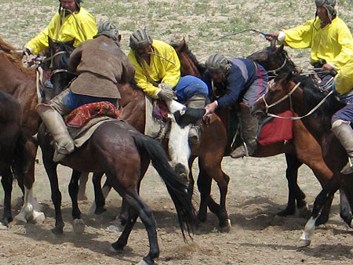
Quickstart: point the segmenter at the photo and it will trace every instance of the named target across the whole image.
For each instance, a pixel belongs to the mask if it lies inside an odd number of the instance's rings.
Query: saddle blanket
[[[258,137],[258,143],[261,145],[267,145],[280,142],[289,141],[293,139],[293,121],[289,119],[273,118],[270,119],[270,120],[266,122],[260,127],[260,131]],[[293,117],[293,113],[291,111],[287,111],[277,115],[284,117]]]
[[[121,108],[117,110],[113,104],[109,102],[98,102],[86,104],[79,107],[75,109],[65,117],[65,121],[72,139],[74,139],[75,145],[77,148],[82,146],[86,141],[88,141],[94,132],[102,123],[113,120],[118,119],[122,110]]]

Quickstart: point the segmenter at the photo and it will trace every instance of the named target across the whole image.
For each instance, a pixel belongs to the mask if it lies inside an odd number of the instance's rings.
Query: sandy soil
[[[229,233],[219,233],[217,229],[217,218],[209,213],[208,220],[195,231],[194,240],[184,244],[175,216],[173,205],[163,184],[153,168],[149,169],[141,188],[143,198],[153,210],[157,221],[159,242],[161,254],[157,264],[334,264],[351,264],[352,253],[352,233],[339,218],[337,201],[334,202],[331,218],[327,225],[317,229],[310,247],[303,250],[295,249],[307,218],[297,217],[280,218],[274,214],[285,206],[287,193],[284,171],[285,162],[283,156],[259,159],[251,158],[236,160],[225,158],[223,164],[224,170],[231,175],[227,205],[233,227]],[[46,220],[41,224],[12,224],[8,230],[1,231],[0,250],[0,264],[135,264],[148,252],[148,242],[146,232],[142,224],[138,222],[123,253],[117,254],[110,252],[110,245],[119,237],[119,232],[111,232],[107,229],[112,223],[119,210],[121,200],[114,192],[108,196],[108,211],[100,216],[87,214],[92,198],[92,186],[89,182],[87,192],[89,200],[80,203],[86,227],[84,234],[78,236],[73,232],[71,224],[71,210],[67,188],[70,170],[64,167],[59,168],[61,188],[63,195],[63,213],[66,224],[63,236],[54,236],[50,230],[54,224],[54,212],[50,198],[48,181],[41,162],[38,163],[35,193],[39,201],[45,205]],[[320,187],[308,168],[304,167],[300,171],[300,185],[308,195],[307,200],[311,204]],[[214,184],[213,193],[217,199],[217,190]],[[198,192],[195,196],[195,206],[198,201]],[[14,214],[20,209],[15,206]],[[15,188],[15,195],[20,192]],[[198,173],[195,167],[193,172]]]

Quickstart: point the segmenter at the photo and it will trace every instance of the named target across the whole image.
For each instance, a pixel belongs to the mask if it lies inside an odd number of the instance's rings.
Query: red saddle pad
[[[275,143],[279,142],[288,141],[292,140],[293,136],[293,121],[289,119],[274,118],[268,122],[263,125],[260,132],[258,136],[258,143],[262,145],[266,145]],[[287,111],[277,115],[287,117],[293,117],[293,113],[291,111]]]

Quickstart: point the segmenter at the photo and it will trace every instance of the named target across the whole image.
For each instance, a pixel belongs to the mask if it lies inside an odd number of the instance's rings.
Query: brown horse
[[[24,204],[19,214],[14,218],[16,219],[25,222],[29,219],[34,218],[34,220],[42,220],[44,217],[43,213],[33,210],[33,206],[35,202],[33,198],[34,169],[37,146],[36,140],[32,137],[37,133],[40,119],[35,110],[38,100],[36,89],[36,77],[34,69],[28,69],[24,67],[16,52],[16,49],[2,39],[0,37],[0,91],[8,93],[15,97],[21,106],[22,114],[22,127],[23,135],[28,156],[27,163],[25,166],[25,177],[22,182],[21,178],[19,183],[23,190],[24,185]]]
[[[333,173],[333,177],[323,186],[323,190],[317,196],[314,204],[311,217],[307,223],[302,238],[302,246],[306,246],[310,244],[313,231],[318,224],[318,219],[321,214],[325,203],[331,199],[339,188],[345,193],[351,209],[353,209],[353,174],[345,175],[340,173],[341,168],[347,163],[347,153],[331,131],[331,119],[332,115],[345,105],[338,100],[331,92],[329,93],[320,89],[310,76],[294,76],[291,72],[282,74],[274,80],[276,81],[270,88],[268,93],[260,100],[256,104],[252,110],[253,114],[270,115],[277,114],[289,109],[293,109],[300,117],[306,127],[320,144],[322,149],[325,162]]]
[[[230,220],[226,208],[226,200],[229,178],[222,170],[221,165],[226,144],[226,132],[222,123],[217,115],[210,116],[210,123],[204,126],[202,135],[200,140],[200,144],[191,146],[191,156],[189,160],[189,168],[191,168],[193,162],[198,156],[199,170],[198,185],[201,197],[198,215],[199,220],[205,221],[207,217],[207,207],[219,218],[219,226],[221,231],[229,231],[230,227]],[[122,113],[120,117],[141,132],[145,131],[145,96],[142,90],[131,84],[117,85],[121,95],[120,105],[122,108]],[[99,209],[95,212],[100,212],[104,211],[102,208],[104,204],[104,197],[99,187],[101,175],[95,174],[93,179],[95,184],[96,198],[96,204]],[[60,48],[54,52],[58,55],[53,57],[52,64],[53,70],[60,69],[66,69],[62,57],[67,55],[67,53],[60,53]],[[210,196],[211,182],[213,178],[216,181],[220,190],[220,204],[216,203],[214,199]],[[190,177],[189,194],[193,193],[194,180],[190,169]],[[58,82],[59,87],[63,87],[67,84]],[[122,217],[122,222],[126,223],[126,218]],[[59,78],[60,72],[55,77]],[[61,73],[65,73],[63,70]]]
[[[2,184],[4,191],[4,209],[2,221],[0,223],[0,230],[3,226],[7,226],[12,221],[11,204],[11,198],[13,178],[12,172],[15,171],[19,179],[23,178],[25,158],[26,150],[25,152],[23,137],[21,129],[22,114],[20,105],[16,99],[10,95],[1,91],[0,92],[0,175]]]
[[[143,264],[154,264],[154,259],[159,256],[159,248],[157,238],[156,223],[152,212],[139,195],[138,190],[142,176],[140,172],[145,172],[150,160],[165,183],[168,191],[174,203],[177,213],[180,226],[184,236],[184,230],[190,232],[196,219],[192,205],[187,193],[187,183],[176,174],[168,162],[167,156],[159,142],[140,133],[126,122],[114,120],[101,124],[86,143],[74,152],[63,159],[60,163],[82,172],[104,172],[112,186],[129,205],[128,214],[128,221],[119,239],[112,246],[114,250],[121,251],[126,245],[132,229],[139,216],[147,231],[150,249],[148,255],[143,258]],[[53,233],[62,234],[64,223],[62,219],[60,206],[61,202],[61,194],[58,188],[58,179],[56,169],[57,163],[53,162],[53,146],[49,143],[53,140],[45,131],[43,125],[38,132],[38,140],[43,153],[43,162],[51,184],[53,202],[55,206],[56,221]],[[77,203],[77,196],[78,188],[77,183],[79,175],[75,175],[70,185],[69,192],[72,200],[74,223],[74,229],[79,229],[82,233],[83,223]]]
[[[266,157],[284,153],[286,157],[287,165],[286,175],[288,182],[289,194],[287,207],[277,215],[284,216],[294,214],[297,206],[299,209],[306,206],[305,195],[298,185],[297,180],[298,169],[303,163],[310,167],[319,181],[321,185],[325,185],[332,178],[332,173],[326,165],[322,158],[321,148],[313,137],[303,125],[301,121],[295,121],[293,128],[294,141],[288,142],[281,142],[264,146],[259,145],[253,157]],[[295,65],[288,57],[282,46],[277,50],[273,45],[262,51],[253,54],[247,58],[258,62],[263,65],[265,69],[269,71],[269,75],[274,75],[281,71],[295,70]],[[183,75],[190,74],[201,77],[206,69],[196,58],[188,48],[184,40],[182,42],[173,45],[178,54],[181,61],[181,70]],[[324,223],[328,220],[328,216],[330,209],[331,203],[328,202],[325,208],[326,215],[322,215],[319,222]],[[227,113],[223,112],[219,113],[219,117],[227,117]],[[348,223],[351,219],[351,215],[346,212]],[[226,121],[223,120],[226,128]],[[228,139],[229,144],[232,139]]]

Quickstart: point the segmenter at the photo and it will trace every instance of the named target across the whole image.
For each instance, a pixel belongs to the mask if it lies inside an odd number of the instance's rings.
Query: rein
[[[262,99],[265,105],[266,109],[266,114],[267,116],[277,118],[289,120],[299,120],[309,116],[317,110],[326,100],[334,91],[333,90],[328,93],[317,105],[306,114],[302,116],[285,117],[274,114],[268,112],[270,108],[275,106],[282,102],[288,98],[290,103],[290,110],[294,111],[293,110],[292,100],[291,96],[300,85],[301,84],[299,81],[289,93],[280,99],[270,105],[266,102],[265,95],[258,99],[260,100]]]

